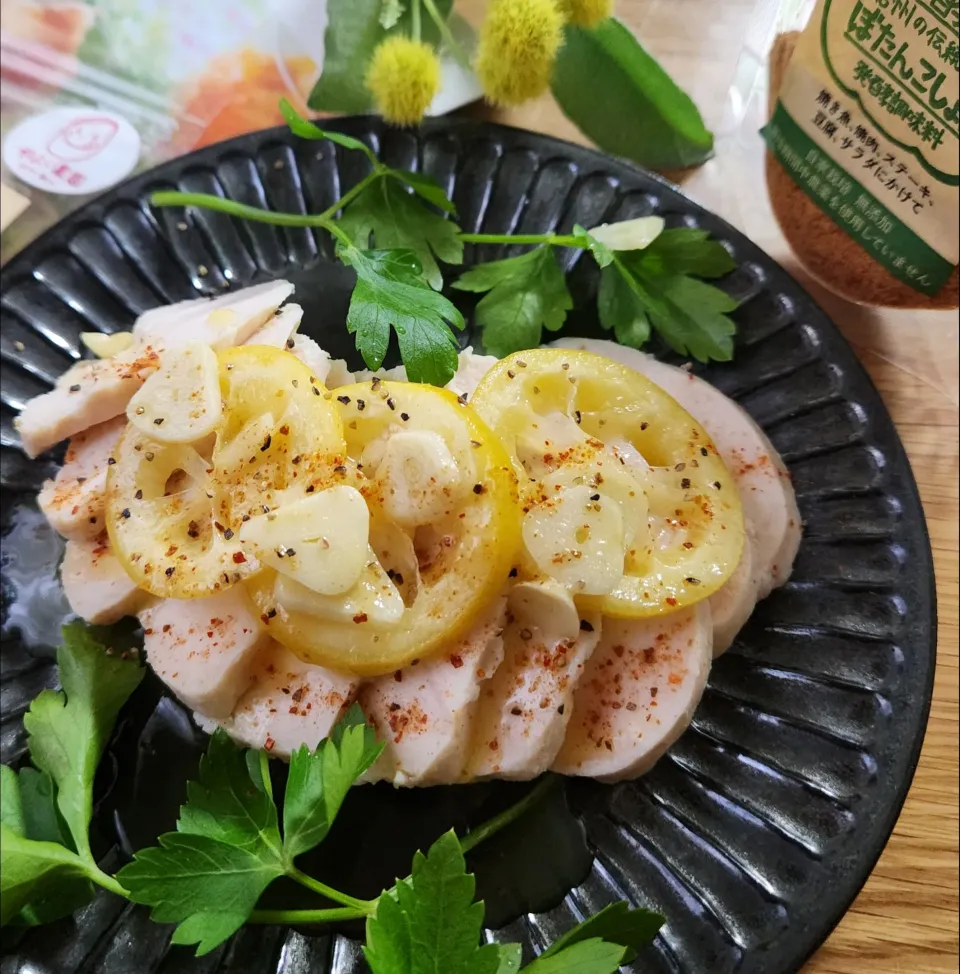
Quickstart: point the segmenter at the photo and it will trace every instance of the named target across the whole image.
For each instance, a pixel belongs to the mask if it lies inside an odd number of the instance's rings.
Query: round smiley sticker
[[[140,152],[140,137],[131,124],[121,116],[93,108],[58,108],[23,121],[10,132],[3,146],[3,160],[10,172],[27,184],[50,193],[66,195],[85,195],[101,191],[124,179],[135,168]]]

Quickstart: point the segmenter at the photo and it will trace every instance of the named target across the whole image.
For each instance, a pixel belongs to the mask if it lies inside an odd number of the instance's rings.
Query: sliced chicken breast
[[[249,688],[257,656],[271,641],[241,589],[236,587],[210,597],[184,600],[166,599],[142,612],[139,617],[145,633],[144,646],[149,664],[176,696],[192,709],[210,718],[225,718],[230,715],[242,694]]]
[[[165,349],[181,346],[188,342],[203,342],[216,351],[244,343],[271,318],[283,302],[293,293],[294,287],[290,282],[281,280],[262,284],[223,294],[213,299],[205,298],[194,299],[152,309],[141,315],[134,324],[133,331],[135,341]]]
[[[57,381],[53,389],[30,400],[14,421],[24,450],[31,457],[35,457],[62,440],[121,415],[132,397],[160,364],[159,350],[151,346],[138,345],[109,359],[81,361],[72,366]]]
[[[506,614],[506,600],[504,596],[492,605],[450,652],[444,652],[390,675],[375,679],[361,690],[359,699],[365,714],[386,746],[384,753],[364,778],[365,781],[388,780],[399,786],[421,786],[455,781],[468,756],[473,718],[481,688],[497,669],[503,657],[503,630]]]
[[[606,781],[635,778],[647,772],[688,726],[706,685],[712,656],[712,626],[709,606],[704,601],[693,608],[645,620],[603,619],[604,632],[574,695],[573,713],[562,748],[553,764],[553,770],[563,774],[591,777]]]
[[[511,596],[512,619],[504,631],[504,660],[480,694],[470,752],[462,777],[468,780],[487,777],[523,780],[534,778],[550,767],[563,743],[572,711],[575,690],[600,636],[601,617],[593,613],[581,620],[566,590],[559,585],[524,605],[519,597]]]
[[[472,347],[468,347],[459,353],[457,371],[453,379],[445,387],[458,395],[472,395],[480,381],[486,373],[498,360],[495,356],[485,355],[474,353]]]
[[[121,416],[97,425],[74,436],[67,449],[63,466],[54,479],[45,481],[38,497],[38,505],[53,528],[63,537],[72,540],[93,540],[105,529],[103,521],[108,460],[126,424],[125,418]]]
[[[301,306],[292,303],[285,305],[276,312],[243,343],[247,345],[266,345],[274,347],[292,349],[296,333],[302,320],[303,310]]]
[[[710,384],[684,370],[659,362],[651,356],[609,341],[582,339],[560,339],[553,345],[586,350],[616,360],[648,377],[674,398],[704,426],[736,480],[742,501],[752,562],[749,585],[741,574],[735,589],[738,601],[734,604],[733,591],[726,593],[718,617],[724,625],[724,631],[717,633],[716,650],[722,652],[736,633],[730,631],[729,619],[748,617],[755,603],[788,579],[800,543],[801,521],[789,475],[772,444],[752,418],[738,405]]]
[[[152,601],[152,596],[138,587],[130,578],[110,550],[106,535],[102,534],[99,538],[92,540],[68,540],[60,568],[61,580],[66,597],[73,611],[83,619],[92,624],[111,624],[127,616],[134,615]]]
[[[236,742],[251,748],[262,748],[275,755],[287,757],[303,743],[313,749],[330,731],[356,697],[360,682],[354,677],[342,675],[301,661],[278,643],[272,641],[256,655],[251,686],[240,699],[229,717],[217,722],[198,715],[198,724],[208,732],[221,725]]]
[[[248,288],[210,300],[199,299],[153,309],[141,315],[133,327],[134,345],[110,359],[79,361],[61,376],[52,390],[29,401],[15,421],[25,452],[33,458],[67,437],[122,414],[130,400],[146,379],[159,365],[161,352],[194,341],[206,342],[216,350],[242,343],[271,317],[293,290],[292,283],[281,281]]]

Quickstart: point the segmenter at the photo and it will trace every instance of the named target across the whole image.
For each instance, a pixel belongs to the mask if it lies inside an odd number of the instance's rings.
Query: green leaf
[[[20,769],[19,778],[20,790],[25,826],[24,834],[29,838],[41,841],[57,842],[70,847],[70,837],[65,832],[58,814],[56,790],[51,779],[47,774],[28,767]]]
[[[351,786],[375,761],[383,749],[383,744],[377,742],[374,730],[368,725],[358,705],[354,704],[343,720],[338,723],[328,739],[321,742],[313,753],[304,745],[292,753],[284,801],[283,817],[284,853],[289,861],[319,844],[326,836]]]
[[[426,207],[396,179],[382,178],[373,183],[347,207],[338,224],[348,235],[359,249],[365,250],[372,246],[380,250],[400,249],[414,251],[423,270],[423,275],[434,289],[442,287],[443,279],[434,256],[454,265],[462,262],[463,248],[457,224]],[[424,179],[422,188],[428,185]]]
[[[590,29],[568,25],[565,30],[565,42],[558,55],[553,73],[552,90],[562,110],[580,130],[605,151],[628,158],[653,169],[673,169],[699,165],[712,155],[713,139],[693,102],[642,47],[628,28],[613,17]]]
[[[596,938],[577,942],[556,953],[545,953],[523,969],[523,974],[616,974],[624,960],[626,952],[624,947]]]
[[[296,111],[286,98],[281,98],[279,104],[282,115],[293,133],[299,137],[311,140],[329,140],[345,148],[362,152],[375,166],[378,161],[374,152],[363,142],[350,136],[334,131],[328,131],[305,119]]]
[[[309,108],[316,110],[347,113],[361,113],[370,109],[371,99],[364,82],[366,67],[375,47],[387,34],[380,21],[382,0],[328,0],[322,72],[308,99]]]
[[[619,901],[608,905],[570,930],[554,942],[541,956],[546,957],[564,950],[576,943],[596,938],[628,948],[622,963],[632,963],[640,948],[651,942],[664,922],[664,917],[652,911],[642,908],[633,908],[625,901]]]
[[[134,860],[119,872],[117,878],[129,892],[132,901],[152,908],[151,917],[158,922],[179,924],[171,941],[178,944],[197,944],[197,955],[208,953],[229,937],[244,924],[266,887],[283,873],[282,868],[243,848],[203,835],[175,832],[159,837],[159,846],[145,849],[136,854]]]
[[[483,904],[474,902],[475,878],[467,872],[462,850],[455,834],[451,831],[440,837],[431,847],[425,857],[420,851],[415,855],[411,877],[395,886],[396,896],[384,895],[378,900],[377,914],[367,920],[367,941],[364,952],[373,974],[496,974],[501,968],[499,948],[493,944],[479,946],[484,911]]]
[[[382,27],[387,30],[393,27],[397,24],[405,10],[405,6],[398,0],[381,0],[381,10],[379,20]]]
[[[77,622],[63,627],[63,643],[57,655],[62,691],[44,690],[33,702],[24,719],[32,761],[41,770],[48,774],[56,785],[58,808],[69,829],[81,857],[92,861],[87,832],[92,812],[92,784],[97,765],[121,707],[142,679],[144,671],[136,662],[109,655],[91,637],[83,623]]]
[[[481,327],[483,344],[486,352],[501,357],[515,351],[537,347],[541,342],[542,328],[557,330],[562,327],[568,311],[573,305],[564,276],[548,246],[541,246],[522,255],[482,264],[464,273],[452,286],[457,289],[475,292],[488,292],[476,307],[476,320]]]
[[[446,212],[455,215],[455,208],[453,203],[449,198],[441,185],[431,177],[425,174],[406,170],[391,170],[390,175],[401,181],[412,189],[420,196],[429,202],[437,206]]]
[[[603,268],[609,265],[614,259],[613,251],[604,244],[592,236],[581,225],[575,225],[573,229],[572,234],[577,241],[577,246],[590,251],[599,267]]]
[[[0,826],[0,925],[4,925],[17,917],[23,909],[49,895],[60,883],[86,877],[86,865],[76,854],[57,843],[36,841],[19,834],[4,821]]]
[[[449,382],[456,370],[458,345],[450,326],[463,329],[463,316],[449,300],[429,287],[424,280],[415,254],[409,250],[363,251],[345,247],[340,253],[343,261],[355,268],[358,278],[347,314],[347,331],[356,335],[356,345],[369,369],[376,370],[381,366],[389,345],[391,325],[397,333],[401,356],[410,380],[442,386]]]
[[[618,262],[604,268],[601,273],[598,295],[598,312],[601,325],[604,329],[613,331],[618,342],[633,348],[640,349],[650,337],[650,322],[641,296],[634,287],[630,276]]]
[[[20,787],[17,772],[3,764],[0,768],[0,823],[17,835],[22,836],[26,834]]]
[[[515,943],[498,945],[499,955],[499,965],[495,974],[516,974],[520,970],[520,966],[522,962],[522,948],[520,944]]]
[[[187,783],[188,803],[181,807],[177,828],[179,832],[205,836],[245,850],[270,866],[282,863],[281,843],[276,808],[272,799],[264,790],[258,769],[255,778],[248,768],[245,751],[237,747],[223,730],[218,728],[210,739],[207,751],[200,761],[199,781]]]
[[[663,231],[647,249],[644,258],[648,267],[659,261],[665,274],[689,274],[703,278],[718,278],[734,270],[737,264],[724,247],[717,241],[710,239],[708,231],[689,228],[677,228]]]

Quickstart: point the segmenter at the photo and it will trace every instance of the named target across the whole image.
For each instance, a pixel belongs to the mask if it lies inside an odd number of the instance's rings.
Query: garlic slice
[[[342,485],[323,490],[264,514],[253,517],[242,525],[238,535],[242,545],[250,547],[261,562],[318,594],[332,596],[348,592],[358,581],[370,558],[369,539],[369,511],[362,495],[353,487]]]
[[[566,640],[575,641],[580,634],[580,617],[569,590],[551,577],[516,583],[508,594],[508,607],[518,625],[542,632],[549,641],[558,643]]]
[[[166,443],[189,443],[213,433],[223,415],[216,354],[207,344],[191,341],[178,350],[166,353],[159,369],[150,376],[129,402],[126,412],[129,421],[143,433],[158,441]]]
[[[382,504],[385,515],[400,526],[411,527],[430,523],[447,514],[460,493],[462,475],[457,461],[444,439],[439,433],[429,430],[414,429],[397,431],[386,440],[376,468],[376,476],[382,487]]]
[[[657,216],[646,216],[609,224],[601,224],[587,231],[592,237],[612,250],[621,251],[646,249],[660,234],[665,226],[664,218]]]
[[[129,348],[133,343],[134,335],[128,331],[122,331],[111,334],[106,334],[99,332],[83,332],[80,336],[81,342],[95,355],[101,359],[109,358]]]
[[[522,524],[522,537],[528,553],[542,573],[555,579],[576,594],[600,595],[612,591],[622,576],[624,568],[624,523],[619,504],[614,500],[598,493],[594,488],[585,485],[566,488],[536,505],[525,515]]]
[[[274,584],[274,595],[279,608],[289,612],[300,612],[337,622],[363,622],[384,626],[396,625],[402,617],[405,607],[399,591],[377,560],[374,549],[367,547],[367,560],[357,581],[347,592],[334,596],[321,594],[301,584],[293,578],[278,574]]]

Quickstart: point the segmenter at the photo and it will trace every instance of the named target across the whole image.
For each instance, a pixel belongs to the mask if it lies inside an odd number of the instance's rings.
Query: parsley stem
[[[581,247],[577,239],[571,235],[543,234],[532,234],[522,235],[500,234],[461,233],[457,235],[463,243],[488,244],[511,244],[526,245],[531,244],[538,245],[543,244],[555,246]]]
[[[333,901],[355,910],[359,910],[362,916],[373,913],[376,906],[376,901],[366,901],[355,898],[332,888],[297,869],[294,865],[287,870],[288,876],[305,887]]]
[[[453,35],[447,22],[442,16],[436,6],[434,0],[422,0],[425,9],[438,30],[445,46],[462,67],[470,71],[469,60],[462,46]],[[418,8],[418,0],[414,0],[414,9]]]
[[[374,182],[384,177],[390,170],[378,163],[375,168],[339,199],[321,213],[314,219],[325,221],[321,225],[331,230],[329,224],[337,213],[368,188]]]
[[[560,783],[560,779],[558,775],[547,774],[521,799],[503,812],[479,826],[460,839],[461,848],[465,854],[519,818],[529,809],[535,805]]]
[[[370,911],[350,908],[334,908],[330,909],[304,910],[254,910],[247,919],[247,923],[270,924],[320,923],[341,920],[362,919],[369,915]]]
[[[170,191],[157,191],[150,196],[151,206],[192,206],[221,212],[243,219],[282,226],[301,227],[321,226],[327,229],[330,219],[323,214],[315,215],[273,211],[243,204],[211,194]]]
[[[87,876],[94,882],[109,891],[124,898],[129,899],[129,893],[114,877],[104,872],[94,863],[89,863],[87,869]]]

